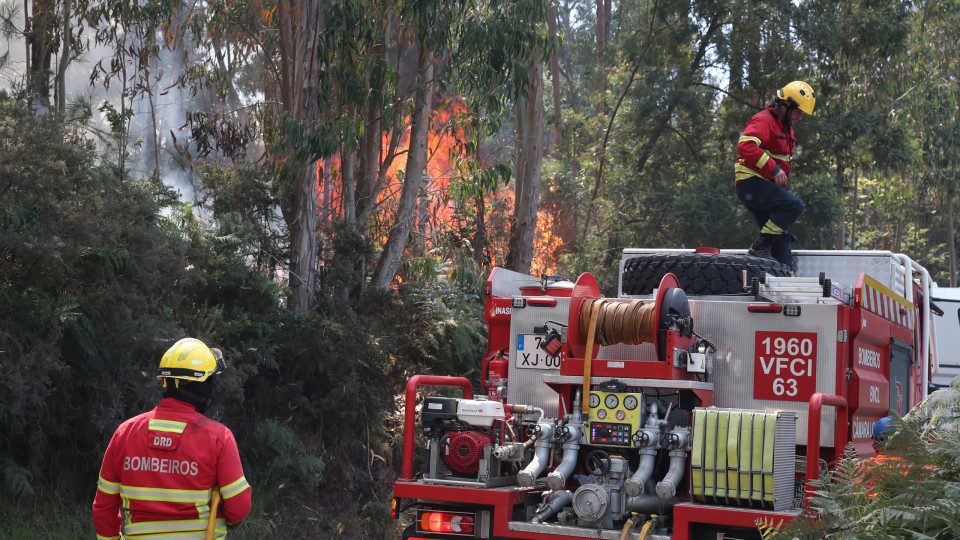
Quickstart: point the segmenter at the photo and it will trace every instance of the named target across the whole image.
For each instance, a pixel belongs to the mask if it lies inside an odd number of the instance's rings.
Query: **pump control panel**
[[[604,446],[633,447],[634,443],[632,438],[633,434],[639,430],[644,409],[643,393],[633,393],[592,391],[589,397],[589,407],[588,438],[590,444]]]

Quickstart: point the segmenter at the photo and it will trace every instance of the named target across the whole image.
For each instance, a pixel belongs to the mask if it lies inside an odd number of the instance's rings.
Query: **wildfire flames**
[[[420,196],[412,227],[413,234],[418,235],[427,253],[444,239],[448,241],[469,225],[456,207],[456,202],[450,191],[451,183],[461,179],[460,159],[465,157],[461,151],[466,137],[458,122],[465,110],[461,102],[440,103],[432,112],[427,144],[427,157]],[[515,197],[512,187],[506,187],[486,195],[483,207],[492,266],[504,264]],[[317,162],[317,206],[321,227],[328,227],[332,221],[343,217],[342,172],[339,156]],[[397,145],[397,155],[387,168],[384,185],[378,195],[377,207],[372,218],[380,231],[389,231],[403,185],[402,174],[407,166],[407,150],[409,146],[409,131],[406,131]],[[539,211],[534,244],[534,260],[531,266],[531,274],[554,273],[562,245],[558,235],[554,233],[557,218],[542,207]],[[383,133],[381,156],[387,155],[390,145],[390,133]],[[377,239],[381,244],[387,240],[385,232],[383,237]]]

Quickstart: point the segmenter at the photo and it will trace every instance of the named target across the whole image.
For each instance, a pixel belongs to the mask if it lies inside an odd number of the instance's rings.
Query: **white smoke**
[[[156,169],[163,181],[181,192],[181,200],[192,201],[195,195],[194,184],[173,144],[171,132],[175,133],[180,145],[186,145],[189,137],[181,128],[185,121],[184,106],[188,98],[181,89],[173,85],[173,76],[177,71],[175,54],[163,49],[150,74],[136,73],[147,77],[139,82],[149,84],[152,96],[140,95],[124,104],[132,110],[133,114],[130,124],[126,149],[126,168],[130,176],[136,179],[149,177]],[[81,57],[71,61],[66,71],[65,85],[67,106],[82,101],[88,102],[91,114],[90,137],[94,139],[112,161],[116,162],[120,157],[110,134],[111,130],[106,112],[100,111],[101,105],[107,101],[117,110],[121,109],[122,82],[114,78],[106,87],[101,77],[91,84],[91,76],[97,63],[101,61],[108,66],[113,52],[109,47],[96,45],[91,37],[93,33],[88,30],[82,38],[85,52]],[[0,22],[10,35],[0,40],[0,57],[6,57],[6,61],[0,65],[0,88],[12,93],[24,88],[27,50],[23,33],[24,27],[23,4],[12,0],[0,0]],[[61,58],[61,50],[54,53],[52,71],[56,72]],[[128,72],[136,72],[132,65]]]

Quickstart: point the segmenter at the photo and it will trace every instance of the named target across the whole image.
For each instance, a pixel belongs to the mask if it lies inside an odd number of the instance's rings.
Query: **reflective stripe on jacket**
[[[738,159],[735,165],[735,178],[737,184],[751,177],[757,177],[773,181],[773,173],[777,166],[789,177],[792,157],[796,141],[792,127],[786,129],[776,116],[774,107],[770,107],[754,115],[748,122],[737,144]]]
[[[115,432],[105,453],[93,508],[93,520],[98,538],[110,539],[117,538],[122,534],[125,539],[170,538],[204,540],[210,512],[212,487],[221,486],[221,501],[217,514],[215,537],[225,538],[227,523],[239,523],[250,512],[252,488],[245,479],[235,439],[229,429],[195,411],[194,405],[172,398],[164,398],[155,409],[125,421]]]

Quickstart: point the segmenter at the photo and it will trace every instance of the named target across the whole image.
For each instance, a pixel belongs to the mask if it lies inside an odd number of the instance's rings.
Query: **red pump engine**
[[[493,438],[486,433],[458,428],[453,428],[448,431],[442,444],[445,448],[442,455],[444,460],[454,471],[464,474],[474,474],[478,472],[480,459],[485,445],[493,445]]]

